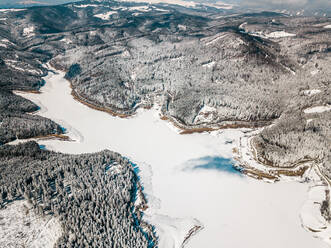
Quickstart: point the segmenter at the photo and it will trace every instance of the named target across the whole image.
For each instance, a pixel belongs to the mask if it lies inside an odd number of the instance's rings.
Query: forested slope
[[[108,151],[93,154],[75,155],[67,155],[41,150],[36,142],[28,142],[28,143],[12,146],[5,145],[0,147],[0,208],[5,207],[13,201],[24,198],[28,200],[38,215],[51,215],[59,219],[64,233],[57,242],[56,247],[153,247],[155,240],[152,227],[145,223],[141,223],[140,212],[143,205],[135,206],[135,199],[141,192],[141,187],[133,166],[130,162],[119,154]],[[143,200],[141,204],[145,204]]]

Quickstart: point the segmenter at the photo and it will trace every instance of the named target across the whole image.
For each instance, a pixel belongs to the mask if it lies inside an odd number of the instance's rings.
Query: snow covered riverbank
[[[42,94],[19,93],[23,96],[42,106],[39,114],[60,123],[67,131],[72,141],[46,140],[38,142],[48,149],[73,154],[98,151],[108,149],[121,153],[139,165],[141,171],[140,175],[149,206],[144,216],[145,220],[153,224],[160,239],[159,248],[180,247],[194,226],[203,226],[202,230],[188,240],[185,247],[197,248],[206,247],[236,247],[259,248],[299,247],[304,248],[325,248],[327,244],[318,239],[313,238],[312,234],[302,228],[299,213],[306,199],[309,186],[295,182],[285,182],[270,184],[250,178],[240,174],[209,164],[222,159],[232,159],[232,149],[244,133],[240,130],[226,130],[200,134],[180,135],[172,130],[167,122],[160,120],[157,110],[140,110],[136,116],[124,119],[114,117],[106,113],[94,110],[74,100],[71,94],[70,83],[63,79],[64,73],[52,74],[45,78],[47,84],[41,89]]]

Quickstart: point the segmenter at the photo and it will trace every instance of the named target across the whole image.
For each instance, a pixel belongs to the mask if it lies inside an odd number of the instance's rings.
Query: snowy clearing
[[[27,9],[0,9],[0,12],[14,12],[23,11]]]
[[[314,120],[312,119],[307,119],[306,122],[306,124],[308,124]]]
[[[178,26],[179,30],[186,31],[187,27],[184,25],[182,25],[178,24]]]
[[[311,90],[305,90],[304,93],[305,95],[310,96],[317,94],[321,92],[321,90],[317,89],[313,89]]]
[[[134,7],[129,7],[128,10],[131,11],[136,11],[147,12],[152,10],[148,7],[150,6],[138,6]]]
[[[32,26],[28,27],[27,27],[23,29],[23,36],[30,37],[34,36],[34,27]]]
[[[24,97],[43,105],[47,110],[38,114],[56,121],[61,120],[71,139],[76,139],[76,142],[64,142],[56,140],[43,140],[38,143],[54,151],[76,154],[109,149],[120,153],[139,165],[140,170],[139,174],[149,206],[144,215],[145,220],[154,225],[160,238],[160,248],[179,248],[198,224],[204,228],[189,239],[185,247],[193,248],[210,247],[231,247],[264,248],[267,243],[269,248],[289,247],[312,248],[327,248],[327,244],[318,239],[313,238],[311,233],[303,229],[298,211],[307,197],[308,185],[295,182],[285,182],[270,184],[247,177],[234,170],[228,170],[216,161],[229,161],[227,165],[231,168],[232,150],[244,134],[243,130],[227,130],[188,135],[179,135],[170,123],[159,119],[159,109],[139,110],[136,116],[124,119],[114,117],[106,113],[94,110],[73,99],[69,82],[63,79],[64,73],[55,75],[51,74],[45,78],[46,84],[41,90],[42,94],[19,94]],[[83,138],[77,140],[77,135],[70,131],[75,129]],[[251,235],[252,228],[257,235]]]
[[[215,65],[215,61],[213,61],[206,64],[203,64],[203,67],[211,68]]]
[[[177,0],[118,0],[118,2],[131,2],[142,3],[157,4],[161,3],[162,4],[171,4],[178,5],[186,7],[195,7],[196,5],[196,3],[191,1]]]
[[[202,3],[202,5],[215,8],[220,9],[224,9],[229,10],[233,9],[234,5],[225,3],[219,1],[215,3]]]
[[[266,35],[267,38],[276,38],[291,37],[296,36],[296,34],[288,33],[284,31],[277,31],[275,32],[274,32],[267,34]]]
[[[117,13],[116,11],[110,11],[106,13],[98,14],[94,15],[94,16],[103,20],[109,20],[111,15],[113,15]]]
[[[313,75],[313,76],[317,74],[318,74],[319,70],[316,69],[316,70],[311,71],[311,75]]]
[[[47,216],[43,217],[36,215],[25,200],[19,200],[10,204],[4,209],[0,211],[0,243],[3,248],[17,247],[46,248],[52,248],[57,240],[62,234],[61,226],[59,222],[55,217]]]
[[[211,121],[217,116],[217,112],[216,108],[205,105],[204,105],[199,112],[194,121],[194,123],[199,124],[199,123],[203,123]]]
[[[67,38],[62,38],[64,39],[59,40],[67,44],[71,44],[72,42],[72,40]]]
[[[331,110],[331,106],[318,106],[314,107],[308,108],[304,110],[304,113],[308,114],[313,113],[321,113],[326,111],[330,111]]]
[[[83,4],[81,5],[74,5],[74,7],[79,8],[95,7],[99,7],[99,5],[93,4],[84,4],[86,5]]]

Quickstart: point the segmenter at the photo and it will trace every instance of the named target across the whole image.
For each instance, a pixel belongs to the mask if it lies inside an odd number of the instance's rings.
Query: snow
[[[27,9],[0,9],[0,12],[14,12],[23,11]]]
[[[13,60],[10,60],[8,59],[3,61],[7,64],[6,65],[16,70],[22,71],[24,72],[28,72],[35,75],[39,75],[42,74],[41,70],[30,69],[26,68],[28,65],[24,65],[25,68],[23,68],[21,63],[17,61]]]
[[[265,35],[267,36],[265,37],[272,38],[276,38],[291,37],[296,36],[296,34],[288,33],[284,31],[275,31],[277,32],[273,32]]]
[[[152,6],[155,11],[165,12],[169,12],[169,10],[158,8],[154,6]]]
[[[199,226],[203,225],[196,219],[192,218],[172,218],[166,215],[158,215],[153,218],[148,217],[144,219],[149,222],[156,222],[157,226],[156,230],[158,235],[162,237],[158,243],[158,247],[163,248],[174,247],[179,248],[183,247],[182,244],[186,237],[192,227]]]
[[[178,5],[186,7],[195,7],[196,5],[196,3],[192,1],[176,0],[118,0],[118,2],[132,2],[141,3],[158,4],[160,3],[165,4],[171,4]]]
[[[129,11],[136,11],[147,12],[151,10],[149,7],[150,6],[137,6],[133,7],[129,7],[129,9],[128,7]]]
[[[316,70],[311,71],[311,75],[313,76],[317,74],[318,74],[319,70],[316,69]]]
[[[312,180],[310,184],[309,194],[307,199],[304,205],[301,210],[300,215],[302,219],[303,224],[304,228],[309,231],[314,230],[314,236],[323,240],[331,246],[331,223],[329,223],[322,217],[320,209],[322,203],[326,196],[325,190],[330,190],[330,185],[326,184],[321,178],[318,167],[316,167],[311,170],[311,174]]]
[[[199,123],[207,123],[212,121],[216,117],[217,113],[217,112],[216,108],[208,106],[209,105],[204,105],[199,112],[194,121],[194,123],[198,124]],[[208,67],[208,64],[207,65]]]
[[[225,3],[219,1],[215,3],[202,3],[202,5],[203,5],[216,8],[219,9],[224,9],[229,10],[233,9],[234,5]]]
[[[307,119],[306,122],[308,124],[314,120],[312,119]]]
[[[187,27],[184,25],[178,24],[178,26],[179,30],[186,31]]]
[[[247,22],[242,23],[239,27],[240,29],[244,29],[244,26],[247,25]]]
[[[331,25],[328,25],[324,26],[324,28],[329,29],[331,28]]]
[[[67,44],[71,44],[72,42],[72,40],[68,38],[64,38],[62,39],[61,40],[61,41],[66,43]]]
[[[216,43],[217,41],[226,37],[228,35],[226,34],[219,34],[221,35],[217,35],[211,38],[202,39],[202,41],[204,41],[206,46]]]
[[[52,248],[56,242],[58,238],[62,235],[62,231],[60,223],[55,217],[49,216],[41,217],[35,214],[32,208],[30,208],[26,200],[19,200],[10,204],[4,209],[0,211],[0,239],[1,247],[15,247]]]
[[[314,237],[322,240],[331,246],[331,223],[328,223],[322,215],[320,210],[322,202],[327,198],[326,191],[331,191],[331,187],[328,179],[323,176],[321,172],[318,164],[310,163],[306,163],[310,166],[309,168],[302,178],[300,178],[281,176],[282,180],[288,180],[302,182],[309,182],[308,195],[300,211],[300,217],[302,226],[308,231],[311,232]],[[252,168],[257,169],[268,174],[275,169],[270,167],[266,167],[255,160],[253,160],[253,153],[256,153],[256,149],[251,144],[251,140],[254,134],[248,134],[241,138],[240,143],[238,147],[240,156],[241,156],[240,163],[248,164]],[[314,120],[312,119],[307,119],[307,124]],[[261,129],[254,132],[256,135]],[[273,123],[272,125],[266,128],[272,127]]]
[[[206,64],[203,64],[203,67],[211,68],[215,65],[215,61],[213,61]]]
[[[74,7],[80,8],[95,7],[99,7],[99,5],[91,4],[83,4],[79,5],[74,5]]]
[[[304,113],[308,114],[313,113],[321,113],[326,111],[330,111],[331,110],[331,106],[318,106],[314,107],[308,108],[304,110]]]
[[[302,228],[299,211],[306,199],[309,186],[295,182],[284,182],[271,184],[256,180],[237,173],[231,173],[224,170],[189,167],[192,161],[198,163],[206,158],[219,158],[232,159],[232,149],[246,130],[226,130],[200,134],[180,135],[170,123],[159,119],[159,109],[140,110],[134,117],[123,119],[89,108],[72,98],[69,83],[63,79],[64,73],[56,75],[51,74],[45,78],[47,84],[41,89],[42,94],[25,93],[20,95],[44,106],[39,114],[58,122],[68,130],[68,135],[77,142],[67,142],[56,140],[43,140],[38,143],[54,151],[77,154],[88,152],[96,152],[107,148],[120,153],[139,165],[141,171],[139,175],[150,207],[145,211],[144,219],[154,225],[160,238],[160,248],[180,248],[189,231],[197,225],[201,225],[203,229],[191,238],[185,246],[189,248],[214,247],[232,247],[265,248],[267,243],[269,248],[289,247],[312,248],[326,248],[327,244],[318,239],[313,238],[311,233]],[[229,144],[228,140],[235,141]]]
[[[23,36],[29,37],[34,36],[34,27],[32,26],[28,27],[27,27],[23,29]]]
[[[304,93],[305,95],[310,96],[317,94],[321,92],[321,90],[317,89],[313,89],[311,90],[305,90]]]
[[[118,13],[115,11],[109,11],[109,12],[98,14],[94,15],[94,16],[103,20],[109,20],[111,15]]]

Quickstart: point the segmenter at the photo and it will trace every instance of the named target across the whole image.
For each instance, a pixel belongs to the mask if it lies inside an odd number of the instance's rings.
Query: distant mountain
[[[34,6],[51,5],[63,4],[65,3],[72,2],[76,2],[79,0],[0,0],[0,8],[17,8]]]

